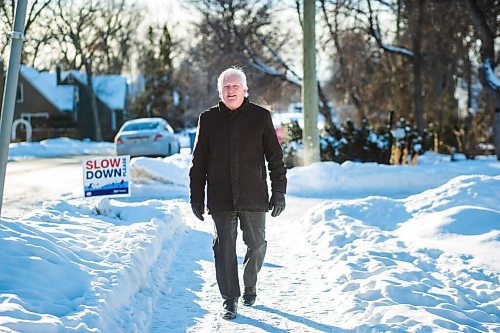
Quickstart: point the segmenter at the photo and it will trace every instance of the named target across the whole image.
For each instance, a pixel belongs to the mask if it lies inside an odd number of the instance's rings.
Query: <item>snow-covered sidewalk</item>
[[[317,298],[312,295],[308,277],[310,266],[310,255],[314,248],[308,248],[307,240],[290,228],[290,224],[296,224],[304,212],[310,207],[322,202],[322,200],[290,198],[288,208],[279,218],[268,218],[267,223],[268,252],[260,276],[258,300],[253,308],[240,306],[239,315],[235,321],[231,322],[221,319],[222,301],[216,284],[212,250],[213,223],[210,218],[204,222],[198,221],[193,217],[186,217],[191,229],[180,248],[172,269],[168,272],[165,285],[160,288],[165,291],[155,307],[151,332],[261,332],[270,331],[274,332],[289,331],[306,332],[314,328],[329,331],[329,325],[321,323],[329,312],[328,307],[318,310]],[[242,263],[246,249],[240,237],[238,244],[238,261]],[[190,213],[187,204],[186,209]]]

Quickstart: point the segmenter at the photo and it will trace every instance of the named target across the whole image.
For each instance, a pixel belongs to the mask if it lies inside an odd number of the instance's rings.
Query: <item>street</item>
[[[21,216],[33,208],[41,207],[43,201],[68,198],[72,198],[82,196],[83,191],[82,186],[82,160],[85,156],[70,156],[58,158],[47,158],[25,159],[8,162],[7,167],[2,210],[2,216],[15,217]]]

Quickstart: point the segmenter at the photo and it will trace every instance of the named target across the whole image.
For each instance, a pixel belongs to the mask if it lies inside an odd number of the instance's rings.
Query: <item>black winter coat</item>
[[[190,199],[192,203],[204,203],[205,195],[205,184],[207,184],[207,205],[209,212],[240,211],[253,211],[264,212],[268,210],[269,198],[264,157],[268,161],[272,191],[286,192],[286,169],[283,162],[283,153],[276,136],[269,111],[250,102],[245,98],[244,102],[237,110],[231,111],[222,102],[199,115],[198,131],[192,158],[192,165],[190,171]]]

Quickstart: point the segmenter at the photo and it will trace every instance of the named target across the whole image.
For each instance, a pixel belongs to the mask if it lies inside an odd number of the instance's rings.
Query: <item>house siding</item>
[[[32,86],[30,82],[25,79],[20,75],[18,81],[23,86],[23,101],[15,104],[14,119],[20,119],[22,114],[31,114],[32,136],[32,141],[39,141],[44,139],[65,136],[74,138],[78,138],[79,134],[75,129],[75,123],[71,120],[72,112],[61,112]],[[23,141],[27,138],[24,129],[17,129],[18,137],[16,141]],[[1,84],[0,89],[0,96],[3,96],[5,81],[5,77],[2,72],[0,79]],[[48,118],[36,116],[48,113]],[[2,100],[0,100],[0,108],[2,105]]]

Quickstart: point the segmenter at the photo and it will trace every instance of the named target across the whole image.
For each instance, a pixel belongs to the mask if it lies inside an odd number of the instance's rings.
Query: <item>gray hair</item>
[[[217,89],[220,96],[222,92],[223,82],[226,77],[234,76],[238,76],[240,78],[243,88],[246,90],[245,97],[248,97],[248,89],[246,76],[242,69],[238,67],[234,66],[225,70],[219,75],[217,83]]]

